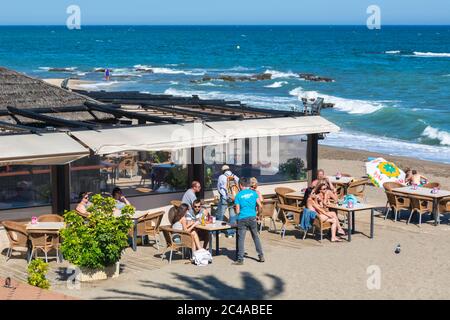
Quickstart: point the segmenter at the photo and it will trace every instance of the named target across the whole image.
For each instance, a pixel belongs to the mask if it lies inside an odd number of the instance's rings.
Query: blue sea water
[[[326,102],[336,103],[335,109],[323,110],[323,116],[340,126],[342,133],[328,135],[325,144],[407,156],[436,161],[450,163],[450,26],[386,26],[379,30],[369,30],[362,26],[99,26],[84,27],[80,30],[69,30],[64,27],[49,26],[45,27],[0,27],[0,64],[40,78],[76,77],[94,82],[84,88],[99,90],[137,90],[145,92],[184,95],[197,94],[201,97],[240,100],[250,105],[267,108],[290,109],[301,108],[300,98],[306,96],[323,96]],[[247,82],[212,81],[201,83],[192,83],[206,75],[248,75],[265,72],[272,73],[274,80]],[[304,81],[298,77],[298,73],[311,73],[336,79],[331,84]],[[113,68],[113,80],[105,83],[102,73],[94,72],[95,68]],[[49,68],[68,68],[66,72],[50,72]],[[152,69],[153,73],[144,72],[145,68]]]

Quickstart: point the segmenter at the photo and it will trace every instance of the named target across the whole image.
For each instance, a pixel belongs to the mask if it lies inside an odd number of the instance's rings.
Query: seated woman
[[[189,206],[185,203],[181,204],[176,213],[172,222],[172,228],[176,230],[180,230],[188,232],[191,236],[192,240],[192,252],[198,251],[201,247],[199,237],[194,227],[200,223],[197,221],[187,221],[186,215],[189,210]]]
[[[116,207],[118,210],[122,210],[126,205],[130,205],[130,203],[123,194],[122,190],[118,187],[115,187],[112,192],[112,196],[116,201]]]
[[[332,192],[331,193],[329,188],[327,184],[323,183],[319,183],[313,190],[312,193],[316,195],[317,199],[317,201],[323,208],[327,208],[331,201],[332,200],[335,202],[339,201],[338,200],[337,196]]]
[[[329,211],[320,206],[317,200],[317,196],[313,193],[311,188],[307,188],[304,195],[304,198],[301,205],[302,206],[317,213],[317,215],[321,222],[329,222],[331,225],[331,242],[340,242],[344,241],[337,237],[337,234],[344,236],[346,235],[340,224],[339,220],[335,212]]]
[[[79,195],[79,202],[75,210],[77,212],[82,216],[86,217],[90,214],[87,209],[91,204],[89,200],[89,195],[90,197],[91,192],[81,192]]]

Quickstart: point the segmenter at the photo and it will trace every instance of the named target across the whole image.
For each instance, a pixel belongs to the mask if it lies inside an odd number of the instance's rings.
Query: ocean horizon
[[[125,25],[82,26],[82,30],[69,30],[63,26],[25,26],[0,26],[0,65],[40,78],[75,78],[91,82],[83,85],[85,89],[115,91],[127,90],[185,96],[198,95],[202,98],[238,100],[255,107],[291,110],[301,110],[303,97],[323,97],[326,102],[335,104],[334,108],[322,110],[322,116],[340,126],[342,133],[329,135],[321,144],[377,152],[445,163],[450,163],[450,25],[400,25],[382,26],[381,30],[368,30],[365,26],[353,25]],[[271,74],[271,79],[252,81],[225,81],[219,76],[248,77],[259,74]],[[309,73],[335,80],[331,82],[305,81],[299,73]],[[101,71],[105,67],[112,69],[112,80],[105,82]]]

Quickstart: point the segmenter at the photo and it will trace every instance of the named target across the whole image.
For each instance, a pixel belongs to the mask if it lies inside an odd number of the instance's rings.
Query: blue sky
[[[124,1],[102,0],[40,0],[36,1],[26,0],[3,0],[0,4],[0,25],[7,25],[12,24],[19,25],[38,24],[64,25],[67,18],[66,9],[69,5],[75,4],[80,6],[82,15],[82,24],[145,24],[149,25],[160,24],[337,24],[365,24],[367,17],[366,10],[368,6],[374,4],[380,6],[382,15],[382,24],[450,24],[450,0],[307,0],[155,0],[128,0]]]

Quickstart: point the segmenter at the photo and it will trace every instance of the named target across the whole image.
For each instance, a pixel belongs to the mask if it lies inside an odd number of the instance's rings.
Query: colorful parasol
[[[377,158],[371,161],[366,162],[366,172],[368,176],[371,180],[374,185],[378,187],[383,188],[383,184],[386,182],[396,182],[400,183],[405,184],[405,173],[400,169],[393,163],[386,160],[382,158]]]

